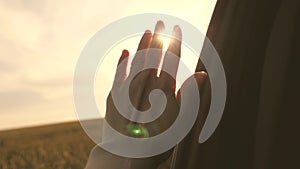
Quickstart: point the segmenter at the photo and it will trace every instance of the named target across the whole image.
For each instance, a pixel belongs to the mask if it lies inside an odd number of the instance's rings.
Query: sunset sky
[[[206,32],[216,1],[216,0],[142,0],[87,0],[83,1],[75,0],[0,0],[0,76],[1,80],[0,85],[0,130],[75,120],[77,120],[73,105],[72,84],[73,76],[76,63],[81,51],[89,39],[96,32],[106,25],[125,16],[142,13],[162,13],[172,15],[185,20],[191,23],[202,31]],[[107,80],[100,82],[105,84],[107,88],[101,96],[97,96],[100,107],[105,103],[106,91],[107,93],[116,67],[107,70]],[[133,45],[128,46],[128,42],[119,45],[114,50],[121,54],[120,48],[128,48],[131,53],[135,52],[140,37],[135,37],[129,43]],[[112,60],[116,62],[119,55]],[[190,65],[193,71],[195,65]],[[155,23],[153,23],[153,27],[148,29],[153,30]]]

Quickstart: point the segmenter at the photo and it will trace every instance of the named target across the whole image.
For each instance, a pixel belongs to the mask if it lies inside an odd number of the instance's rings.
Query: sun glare
[[[160,35],[159,38],[159,40],[163,42],[163,51],[166,51],[171,41],[171,38],[165,35]]]

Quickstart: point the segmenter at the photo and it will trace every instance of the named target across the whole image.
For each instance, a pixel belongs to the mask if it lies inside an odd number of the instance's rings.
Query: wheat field
[[[92,142],[84,132],[78,122],[67,123],[37,127],[5,131],[0,131],[0,169],[80,169],[84,168],[88,158],[89,153],[95,144]]]

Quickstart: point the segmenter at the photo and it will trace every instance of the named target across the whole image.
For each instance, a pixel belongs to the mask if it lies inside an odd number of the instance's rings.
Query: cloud
[[[71,76],[65,77],[67,76],[60,76],[51,78],[36,79],[32,79],[26,78],[22,79],[22,83],[25,85],[30,86],[34,88],[47,88],[51,89],[56,88],[68,88],[72,87],[72,82],[73,78]]]
[[[12,65],[3,61],[0,60],[0,74],[9,72],[14,71],[14,69]]]
[[[117,3],[109,3],[105,0],[77,1],[59,1],[45,0],[41,1],[29,0],[17,0],[15,1],[5,0],[0,2],[0,20],[1,24],[0,31],[0,78],[2,82],[0,84],[0,91],[2,95],[3,107],[0,108],[1,113],[8,110],[15,111],[11,113],[17,113],[22,112],[24,107],[37,107],[37,105],[51,106],[47,99],[52,99],[54,104],[54,99],[60,100],[63,97],[68,98],[67,102],[72,102],[72,78],[77,58],[88,39],[100,28],[115,18],[119,17],[119,12],[126,1],[114,1]],[[32,108],[26,112],[34,113]],[[69,111],[74,111],[69,106]],[[113,8],[116,12],[112,13]],[[62,106],[58,103],[57,107]]]
[[[76,120],[76,116],[73,109],[72,96],[62,96],[55,98],[47,98],[41,93],[34,91],[26,90],[16,90],[14,91],[0,92],[0,130],[18,127],[23,126],[28,126],[44,124],[74,120]]]
[[[10,112],[16,110],[23,110],[27,107],[30,107],[35,105],[46,100],[44,98],[41,94],[34,91],[30,91],[26,90],[27,91],[20,90],[16,90],[14,91],[4,91],[0,92],[0,112]]]

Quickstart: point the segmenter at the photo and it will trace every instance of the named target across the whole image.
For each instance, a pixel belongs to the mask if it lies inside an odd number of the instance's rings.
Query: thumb
[[[199,71],[201,72],[197,72],[195,73],[186,80],[184,82],[181,87],[182,89],[182,86],[186,86],[188,88],[193,84],[189,83],[192,79],[190,78],[194,78],[196,80],[198,87],[199,90],[197,91],[201,90],[200,89],[203,85],[207,77],[207,73],[204,71]],[[180,106],[181,100],[181,90],[179,89],[177,93],[177,100]]]

